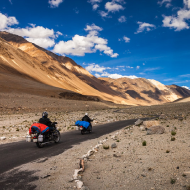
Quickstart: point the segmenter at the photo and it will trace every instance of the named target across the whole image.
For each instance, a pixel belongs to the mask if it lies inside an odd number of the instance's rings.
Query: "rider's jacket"
[[[90,123],[91,123],[92,120],[86,115],[82,118],[82,121],[86,121]]]
[[[29,134],[31,134],[35,132],[43,134],[44,133],[49,131],[49,127],[48,126],[41,123],[33,123],[30,128],[29,130]]]
[[[39,119],[39,123],[46,125],[50,127],[52,127],[52,123],[49,118],[43,117]]]

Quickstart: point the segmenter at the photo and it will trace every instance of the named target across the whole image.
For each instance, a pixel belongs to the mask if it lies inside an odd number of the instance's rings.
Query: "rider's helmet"
[[[42,118],[43,117],[47,118],[48,116],[48,114],[45,110],[42,114]]]
[[[86,116],[88,116],[88,113],[85,113]]]

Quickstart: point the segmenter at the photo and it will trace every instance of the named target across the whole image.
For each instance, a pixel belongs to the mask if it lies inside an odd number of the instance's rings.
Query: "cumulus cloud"
[[[87,2],[92,4],[92,6],[93,10],[97,10],[97,9],[99,6],[99,4],[97,4],[102,2],[102,0],[90,0]]]
[[[110,1],[112,2],[107,2],[105,5],[105,9],[109,12],[116,12],[124,9],[124,7],[120,4],[117,3],[121,3],[124,1],[114,0]]]
[[[31,24],[31,27],[21,28],[8,28],[6,31],[23,37],[30,42],[34,43],[44,48],[46,48],[51,47],[55,45],[55,43],[54,39],[58,37],[60,35],[62,35],[62,33],[58,31],[58,32],[55,33],[53,29],[43,28],[45,27],[40,26],[36,26],[33,24]]]
[[[112,16],[108,16],[108,12],[103,11],[99,11],[99,15],[100,13],[101,17],[105,18],[108,17],[110,18]]]
[[[176,32],[177,31],[180,31],[184,29],[189,29],[189,26],[187,22],[185,21],[190,19],[190,10],[189,10],[182,9],[177,12],[177,16],[176,17],[174,16],[167,16],[163,15],[164,18],[162,22],[163,22],[163,26],[165,27],[174,28]]]
[[[95,25],[95,24],[90,25],[92,26],[89,25],[88,24],[84,30],[87,31],[102,31],[104,29],[100,27]]]
[[[55,8],[59,6],[63,1],[64,0],[49,0],[48,3],[50,4],[51,8]]]
[[[93,10],[98,10],[96,9],[100,6],[97,4],[95,4],[92,6]]]
[[[129,43],[130,42],[130,38],[129,38],[125,36],[123,38],[126,43]]]
[[[30,26],[32,27],[20,28],[15,28],[17,29],[12,28],[12,29],[10,28],[9,30],[10,32],[24,37],[37,38],[41,38],[54,37],[54,30],[52,29],[45,28],[41,26],[37,26],[37,27],[34,25]]]
[[[136,69],[140,69],[140,66],[137,66]]]
[[[126,22],[126,17],[124,16],[122,16],[117,20],[122,23],[125,22]]]
[[[163,15],[164,18],[162,22],[163,22],[163,27],[169,27],[171,29],[175,29],[175,31],[180,31],[185,29],[189,29],[189,26],[187,22],[190,18],[190,0],[183,0],[184,5],[183,9],[181,9],[177,12],[177,16],[173,15],[171,16],[167,16]]]
[[[19,24],[19,23],[15,17],[9,17],[1,13],[0,14],[0,30],[4,30],[13,25],[18,24]]]
[[[103,30],[101,27],[97,26],[94,24],[90,25],[92,26],[87,25],[85,29],[88,33],[86,36],[75,35],[72,39],[73,40],[65,41],[61,41],[57,44],[55,46],[53,52],[58,53],[63,55],[68,54],[80,56],[84,56],[86,52],[87,53],[94,53],[98,50],[109,56],[113,58],[118,56],[118,54],[117,53],[113,53],[113,50],[109,47],[107,46],[108,42],[108,40],[100,37],[97,35],[99,35],[99,31]]]
[[[86,70],[90,72],[95,72],[102,73],[106,70],[111,68],[110,67],[106,67],[102,66],[102,67],[97,64],[93,63],[91,64],[90,64],[86,67],[85,68]]]
[[[139,24],[139,27],[136,33],[136,34],[140,33],[144,31],[149,31],[154,28],[156,28],[156,26],[152,24],[147,23],[143,22],[145,23],[138,21],[137,24]]]
[[[41,47],[46,48],[51,47],[55,45],[55,43],[54,39],[46,38],[25,38],[26,40],[32,43],[39,45]]]
[[[161,0],[163,1],[158,1],[158,3],[161,7],[164,3],[165,5],[168,9],[171,5],[171,1],[173,0]]]
[[[190,10],[190,0],[183,0],[185,7],[185,8],[189,8]]]

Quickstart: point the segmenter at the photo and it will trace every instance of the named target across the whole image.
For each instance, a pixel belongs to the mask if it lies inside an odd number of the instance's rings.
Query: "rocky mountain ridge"
[[[57,55],[51,52],[25,40],[25,39],[19,36],[5,32],[0,32],[0,84],[2,91],[9,86],[13,89],[23,88],[27,89],[26,85],[24,85],[24,81],[27,80],[38,82],[38,83],[54,87],[51,91],[59,91],[64,90],[78,94],[95,97],[107,101],[113,102],[118,104],[139,105],[147,105],[160,104],[177,100],[179,98],[184,98],[190,96],[190,91],[181,87],[173,85],[174,86],[166,86],[154,80],[149,80],[141,78],[135,79],[124,78],[118,79],[96,78],[86,70],[71,59],[67,57]],[[17,84],[13,85],[15,81],[11,78],[14,76],[22,79]],[[33,84],[34,90],[38,95],[39,91]],[[48,95],[49,91],[47,91]]]

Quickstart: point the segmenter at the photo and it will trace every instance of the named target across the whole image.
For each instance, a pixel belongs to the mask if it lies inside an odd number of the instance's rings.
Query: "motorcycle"
[[[45,144],[53,142],[57,143],[60,142],[60,133],[57,129],[56,126],[57,122],[53,122],[52,124],[53,130],[48,132],[45,132],[43,135],[38,132],[35,131],[35,132],[30,135],[26,136],[26,141],[28,142],[32,142],[36,143],[36,144],[38,148],[42,148],[44,145]]]
[[[90,122],[90,125],[87,127],[86,127],[82,125],[80,125],[80,121],[77,125],[76,123],[77,127],[76,125],[76,130],[82,131],[81,132],[82,135],[86,133],[91,133],[92,131],[92,126]],[[92,119],[92,121],[93,121],[93,120]]]

